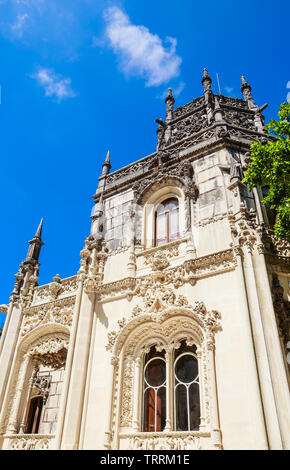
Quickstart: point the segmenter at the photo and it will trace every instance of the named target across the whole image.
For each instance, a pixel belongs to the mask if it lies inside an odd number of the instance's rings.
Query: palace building
[[[49,284],[38,286],[39,257],[42,246],[42,221],[30,243],[26,259],[21,263],[9,304],[0,306],[7,315],[0,344],[0,449],[174,449],[178,450],[237,449],[290,449],[289,367],[287,361],[287,345],[289,341],[289,247],[286,242],[274,238],[272,228],[273,213],[261,203],[263,188],[248,189],[243,180],[250,158],[251,142],[265,139],[263,109],[254,103],[250,86],[242,76],[242,99],[212,94],[210,75],[205,68],[202,79],[203,95],[176,109],[172,90],[168,89],[164,119],[157,119],[157,148],[153,153],[112,173],[109,151],[104,161],[96,192],[90,233],[84,242],[79,271],[65,280],[56,275]]]

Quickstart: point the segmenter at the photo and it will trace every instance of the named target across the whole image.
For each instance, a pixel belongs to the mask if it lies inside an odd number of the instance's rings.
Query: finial
[[[242,75],[241,78],[242,85],[241,86],[241,91],[244,97],[244,98],[248,103],[249,108],[255,108],[255,103],[252,97],[251,90],[251,86],[248,84],[244,75]]]
[[[174,107],[175,100],[172,93],[172,89],[170,88],[168,88],[168,94],[165,100],[166,108],[166,121],[169,121],[173,119]]]
[[[165,104],[168,100],[175,101],[172,93],[172,89],[170,88],[168,88],[168,94],[165,100]]]
[[[43,218],[42,218],[39,225],[37,230],[34,236],[34,238],[39,238],[41,240],[42,229],[43,223]]]
[[[211,100],[212,94],[211,86],[212,80],[208,74],[208,72],[206,68],[204,68],[203,72],[203,76],[201,81],[204,89],[204,95],[206,103],[209,104]]]
[[[203,70],[202,84],[204,84],[205,81],[207,81],[211,83],[212,83],[212,80],[208,74],[208,71],[205,67]]]
[[[214,114],[215,121],[223,121],[223,115],[222,110],[220,106],[219,101],[217,96],[215,96],[214,107],[213,116]]]
[[[102,172],[102,176],[106,176],[109,172],[111,168],[110,159],[110,151],[108,150],[105,160],[102,166],[103,170]]]
[[[33,238],[29,242],[29,247],[25,262],[30,262],[32,261],[33,263],[38,262],[41,247],[43,246],[43,243],[41,239],[43,220],[42,218],[36,232]]]
[[[221,109],[220,106],[219,101],[216,95],[215,98],[215,109],[218,110],[216,109]]]

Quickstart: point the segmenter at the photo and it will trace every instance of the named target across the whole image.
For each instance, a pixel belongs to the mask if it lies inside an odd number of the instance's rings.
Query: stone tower
[[[165,100],[165,120],[157,119],[157,149],[152,154],[111,173],[110,152],[106,156],[94,198],[91,231],[84,244],[78,273],[66,279],[55,276],[50,284],[37,286],[38,260],[41,244],[41,225],[31,242],[26,260],[21,264],[9,305],[0,307],[8,313],[0,345],[0,446],[5,449],[272,449],[289,449],[289,371],[286,357],[289,338],[288,291],[289,267],[289,248],[286,243],[274,239],[265,206],[261,204],[261,187],[250,192],[243,182],[244,172],[249,164],[249,150],[252,142],[265,139],[263,109],[255,104],[250,86],[242,76],[242,99],[213,94],[211,87],[211,78],[205,68],[202,79],[203,95],[176,109],[171,88]]]

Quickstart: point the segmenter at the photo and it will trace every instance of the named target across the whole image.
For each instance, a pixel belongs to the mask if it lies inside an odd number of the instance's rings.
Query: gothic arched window
[[[160,203],[157,208],[155,214],[155,245],[157,246],[179,239],[179,204],[177,198],[169,198]]]
[[[196,346],[187,346],[183,340],[178,350],[175,350],[174,357],[174,393],[175,411],[174,415],[175,419],[175,430],[180,431],[189,431],[198,429],[200,422],[200,408],[199,385],[198,360],[196,354]]]
[[[195,345],[188,345],[186,340],[182,340],[178,345],[178,349],[174,349],[171,354],[165,354],[165,351],[160,352],[156,351],[155,345],[151,347],[149,352],[145,355],[143,373],[143,422],[142,429],[146,432],[158,432],[163,431],[171,415],[175,417],[173,426],[175,431],[190,431],[199,429],[200,423],[200,403],[198,362]],[[166,395],[169,391],[170,384],[173,384],[174,396],[172,400],[168,400],[167,403],[172,403],[173,410],[171,405],[166,410]],[[169,377],[166,376],[166,370],[168,371]]]
[[[166,414],[166,366],[164,356],[164,351],[160,353],[156,351],[154,345],[145,357],[143,380],[144,406],[143,423],[143,430],[149,432],[154,432],[163,431],[165,426]]]

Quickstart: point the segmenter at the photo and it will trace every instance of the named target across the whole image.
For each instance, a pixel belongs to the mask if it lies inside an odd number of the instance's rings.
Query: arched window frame
[[[180,238],[180,228],[179,203],[178,198],[174,197],[163,199],[156,208],[155,212],[154,229],[154,246],[160,246],[164,244],[168,243],[172,241],[175,241]],[[164,217],[165,227],[165,240],[161,242],[158,236],[159,230],[161,223],[161,217]],[[177,226],[178,230],[174,234],[172,227],[172,219],[174,213],[177,214]],[[176,201],[176,206],[169,208],[168,206],[172,201]],[[176,235],[176,238],[173,238],[173,235]]]
[[[219,419],[218,400],[215,366],[215,335],[221,328],[220,324],[221,314],[215,310],[208,311],[202,302],[195,302],[195,306],[181,307],[174,306],[158,311],[145,311],[137,314],[133,311],[131,317],[118,333],[112,331],[108,336],[109,341],[106,349],[112,352],[109,372],[111,392],[107,403],[108,409],[104,444],[107,449],[114,449],[124,445],[132,449],[158,449],[159,444],[168,448],[174,444],[179,449],[194,449],[201,448],[199,435],[206,440],[203,448],[209,448],[218,449],[222,448]],[[200,424],[199,431],[174,431],[173,420],[173,401],[172,385],[167,387],[166,400],[166,426],[162,432],[142,432],[143,380],[143,370],[144,356],[154,344],[157,350],[165,350],[166,368],[166,374],[168,378],[174,349],[179,347],[178,342],[186,338],[188,345],[196,345],[196,353],[198,360],[198,369],[200,373]],[[117,412],[118,419],[113,419]],[[113,392],[118,389],[119,395]]]
[[[204,413],[204,398],[201,380],[202,374],[202,350],[196,341],[194,342],[185,336],[181,336],[178,341],[174,341],[172,344],[164,346],[165,353],[166,375],[165,379],[166,397],[166,421],[164,429],[158,431],[161,432],[172,431],[179,432],[176,428],[176,413],[175,390],[175,365],[180,356],[174,359],[174,354],[179,348],[182,341],[188,342],[189,345],[194,345],[196,349],[196,353],[185,353],[181,355],[192,354],[197,359],[198,367],[199,402],[201,412],[200,415],[200,425],[198,431],[203,429],[205,420]],[[144,417],[145,411],[144,407],[145,403],[144,398],[144,376],[146,365],[149,363],[145,361],[146,352],[155,346],[154,342],[150,345],[145,347],[139,359],[139,364],[143,364],[141,368],[139,366],[139,376],[135,373],[135,381],[140,384],[139,388],[140,392],[134,397],[139,401],[139,406],[135,408],[138,414],[133,421],[139,425],[135,429],[139,431],[146,432],[144,429]],[[160,347],[156,342],[156,348]],[[194,431],[189,429],[183,431]],[[157,432],[156,429],[151,432]]]
[[[143,207],[143,218],[142,241],[142,245],[146,248],[150,248],[155,247],[155,243],[156,211],[159,205],[164,201],[171,198],[174,198],[178,200],[179,214],[179,236],[182,237],[185,233],[185,197],[183,189],[177,185],[175,186],[168,185],[164,187],[157,189],[149,196],[146,202]]]

